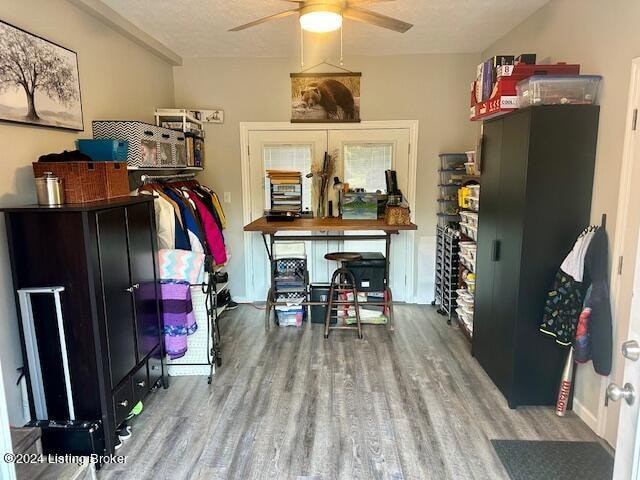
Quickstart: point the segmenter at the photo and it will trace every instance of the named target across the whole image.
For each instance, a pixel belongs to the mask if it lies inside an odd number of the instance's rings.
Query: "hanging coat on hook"
[[[612,344],[612,324],[607,271],[608,245],[606,230],[595,225],[584,230],[578,239],[556,275],[552,288],[547,295],[540,332],[554,336],[557,343],[563,346],[575,345],[578,350],[577,357],[581,363],[591,359],[596,372],[601,375],[609,375],[611,368]],[[579,321],[581,329],[577,332]],[[578,342],[575,341],[578,332]]]
[[[589,334],[591,345],[591,354],[595,371],[599,374],[606,376],[610,374],[612,361],[612,322],[608,276],[608,242],[606,232],[603,228],[598,228],[595,233],[587,251],[585,259],[585,270],[591,281],[591,291],[588,301],[591,312],[589,323]]]

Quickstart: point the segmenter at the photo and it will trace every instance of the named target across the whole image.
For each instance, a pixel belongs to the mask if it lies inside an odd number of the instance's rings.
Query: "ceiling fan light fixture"
[[[313,5],[303,8],[300,14],[300,22],[301,28],[307,31],[317,33],[322,33],[331,32],[339,29],[342,25],[343,16],[339,7],[332,5]]]

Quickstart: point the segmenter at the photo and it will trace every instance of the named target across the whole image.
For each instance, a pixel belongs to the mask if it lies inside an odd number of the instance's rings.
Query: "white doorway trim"
[[[633,188],[633,180],[634,158],[638,152],[634,152],[634,133],[632,129],[634,110],[640,107],[640,56],[632,61],[625,129],[622,164],[621,168],[614,243],[612,251],[611,296],[614,324],[613,347],[615,352],[619,346],[616,333],[619,329],[617,325],[625,307],[619,304],[623,286],[622,278],[618,273],[618,264],[619,260],[627,248],[625,235],[629,229],[628,224],[629,216],[634,213],[635,200],[632,196]],[[600,384],[600,401],[598,411],[598,421],[596,433],[601,437],[605,436],[608,422],[618,422],[618,418],[608,418],[609,411],[604,405],[605,392],[610,381],[614,381],[612,375],[608,377],[602,377]],[[626,268],[633,268],[626,259]]]
[[[406,197],[412,209],[412,220],[414,220],[417,183],[417,152],[419,120],[396,120],[394,121],[365,121],[357,123],[301,123],[279,122],[240,122],[240,137],[243,213],[243,226],[251,222],[251,191],[249,153],[249,132],[254,131],[286,130],[293,131],[324,130],[354,130],[377,129],[409,129],[409,178],[416,181],[410,182]],[[416,261],[415,232],[411,231],[409,235],[410,253],[407,260],[407,290],[411,293],[407,297],[407,301],[415,301],[415,265]],[[251,233],[244,233],[245,279],[245,288],[247,299],[252,300],[250,293],[253,285],[252,276],[253,254],[251,240]]]
[[[8,411],[1,365],[0,366],[0,478],[8,480],[16,480],[15,463],[4,461],[4,455],[13,453]]]

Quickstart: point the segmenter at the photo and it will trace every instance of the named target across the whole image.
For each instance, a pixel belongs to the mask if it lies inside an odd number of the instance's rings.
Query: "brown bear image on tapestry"
[[[361,73],[352,72],[346,73],[291,73],[291,90],[292,122],[360,122],[360,85]]]

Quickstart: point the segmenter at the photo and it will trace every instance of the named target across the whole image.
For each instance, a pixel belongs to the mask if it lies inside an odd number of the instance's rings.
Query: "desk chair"
[[[357,330],[359,339],[363,339],[358,297],[357,285],[353,273],[346,268],[346,262],[358,260],[362,258],[360,254],[347,252],[333,252],[325,255],[325,260],[335,261],[340,263],[340,267],[334,271],[331,280],[328,297],[325,320],[325,328],[324,337],[328,338],[330,330],[336,329],[349,330]],[[338,309],[344,305],[349,306],[354,305],[357,326],[339,325],[331,326],[331,316],[333,309]],[[333,302],[335,293],[349,292],[353,291],[353,302],[342,302],[338,303],[334,306]]]

